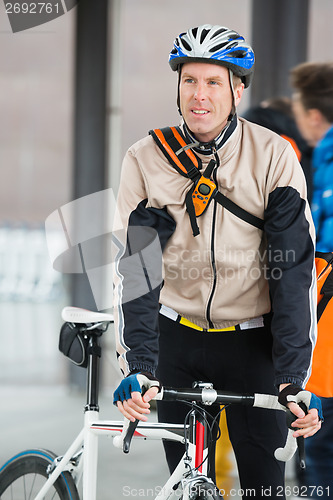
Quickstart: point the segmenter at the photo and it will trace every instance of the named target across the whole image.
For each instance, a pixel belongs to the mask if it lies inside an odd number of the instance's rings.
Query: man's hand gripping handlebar
[[[124,416],[124,417],[133,422],[137,420],[147,421],[146,415],[150,413],[150,406],[149,401],[155,397],[161,389],[161,385],[160,381],[148,372],[139,372],[135,373],[131,372],[127,377],[123,379],[114,393],[114,397],[113,404],[117,405],[118,409]]]
[[[323,421],[322,405],[320,399],[315,395],[294,384],[287,384],[280,387],[280,393],[278,399],[279,403],[286,407],[288,432],[297,441],[300,463],[300,468],[305,469],[305,455],[304,438],[312,436],[320,429]],[[294,441],[290,440],[291,444]],[[292,450],[289,451],[293,454]]]

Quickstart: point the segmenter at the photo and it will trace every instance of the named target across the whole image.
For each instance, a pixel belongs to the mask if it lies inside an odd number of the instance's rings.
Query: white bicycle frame
[[[111,315],[83,310],[78,308],[65,308],[62,315],[64,320],[76,323],[90,324],[89,345],[91,349],[89,356],[88,373],[87,403],[85,407],[84,426],[80,433],[62,457],[58,457],[54,462],[50,475],[34,500],[42,500],[61,473],[68,471],[72,474],[77,485],[82,479],[83,495],[83,500],[96,500],[98,449],[98,440],[100,436],[114,437],[114,443],[116,447],[122,447],[122,437],[126,435],[126,429],[123,421],[100,420],[98,404],[98,362],[99,358],[98,349],[98,327],[109,323],[113,320]],[[167,439],[187,444],[187,450],[173,473],[159,492],[154,500],[168,500],[174,493],[174,486],[183,481],[183,489],[182,496],[183,500],[189,500],[190,496],[189,487],[192,481],[210,481],[207,477],[207,462],[208,450],[207,443],[202,439],[196,446],[195,427],[196,416],[192,416],[185,429],[184,424],[173,424],[149,422],[139,422],[133,436],[135,439],[158,440]],[[229,403],[240,401],[241,398],[251,398],[251,405],[263,408],[286,411],[277,401],[276,396],[258,394],[254,396],[240,396],[231,394]],[[275,454],[276,458],[285,461],[292,457],[297,446],[291,430],[289,430],[286,446],[277,450]],[[200,389],[200,400],[203,404],[210,405],[216,400],[217,392],[211,387]],[[162,390],[155,399],[163,399],[163,395],[168,390]],[[190,441],[184,436],[192,433]],[[186,398],[192,401],[192,394]],[[178,390],[171,390],[172,394]]]
[[[98,440],[101,436],[120,438],[124,425],[124,421],[100,420],[98,411],[86,411],[84,418],[84,427],[68,449],[62,458],[57,459],[57,463],[55,468],[42,488],[34,500],[42,500],[50,488],[62,472],[67,471],[71,472],[77,484],[83,477],[83,500],[96,500],[97,474]],[[140,422],[134,434],[134,439],[158,440],[165,439],[176,441],[184,443],[184,424],[171,424]],[[181,481],[184,475],[187,471],[184,458],[183,456],[174,472],[169,478],[163,488],[162,487],[154,500],[167,500],[174,492],[173,486]],[[191,458],[195,456],[195,445],[189,443],[188,454]],[[78,465],[72,464],[71,459],[82,452]],[[202,466],[201,474],[205,477],[207,473],[207,465],[205,460]],[[120,447],[122,440],[115,439],[115,446]],[[208,455],[207,447],[204,451],[204,458]]]
[[[100,420],[98,411],[91,411],[87,410],[84,417],[84,427],[66,452],[63,457],[57,459],[55,468],[34,500],[42,500],[50,488],[62,472],[67,471],[71,472],[77,485],[83,477],[83,500],[96,500],[98,446],[98,440],[100,436],[113,437],[116,448],[122,447],[121,433],[126,434],[126,424],[124,427],[124,421]],[[134,439],[157,440],[166,439],[184,443],[185,439],[184,424],[170,424],[150,422],[139,422],[133,437]],[[177,467],[166,483],[160,490],[154,500],[168,500],[174,493],[174,485],[180,483],[190,469],[186,465],[185,453]],[[256,395],[257,402],[254,406],[276,409],[282,409],[274,396],[266,395]],[[296,447],[296,439],[289,439],[289,450],[279,449],[282,454],[280,459],[287,460],[294,454]],[[207,477],[207,462],[206,458],[208,451],[207,446],[203,451],[203,461],[201,470],[194,480]],[[193,463],[190,467],[194,467],[194,461],[196,454],[196,446],[192,443],[188,443],[188,454],[192,459]],[[77,455],[81,455],[77,465],[70,460]],[[188,492],[183,491],[183,500],[189,499]]]

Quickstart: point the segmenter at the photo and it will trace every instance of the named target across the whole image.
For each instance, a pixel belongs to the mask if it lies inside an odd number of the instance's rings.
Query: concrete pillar
[[[254,80],[251,86],[251,106],[259,104],[265,98],[280,96],[290,96],[291,92],[289,84],[289,71],[295,65],[306,60],[307,56],[309,0],[253,0],[252,9],[252,45],[256,55],[256,64]]]
[[[74,89],[75,107],[74,140],[74,159],[72,200],[106,189],[106,111],[108,20],[108,0],[100,0],[94,2],[87,0],[79,0],[77,11],[75,70],[75,85]],[[93,294],[86,274],[71,274],[71,305],[96,310]],[[82,229],[90,220],[91,214],[81,210],[74,214],[74,227],[82,233]],[[80,387],[84,387],[85,371],[72,365],[71,370],[71,383]],[[102,250],[96,240],[94,259],[102,259]],[[103,213],[100,218],[101,230],[103,234]],[[86,267],[82,259],[83,269]]]

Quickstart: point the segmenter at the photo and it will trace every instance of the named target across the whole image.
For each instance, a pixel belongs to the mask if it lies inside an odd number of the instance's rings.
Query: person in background
[[[316,250],[323,252],[333,252],[333,63],[319,63],[307,62],[294,67],[291,72],[291,83],[294,90],[293,99],[293,110],[296,122],[303,137],[314,148],[313,157],[313,165],[314,171],[313,184],[312,212],[317,234]],[[321,397],[322,404],[325,415],[325,422],[321,431],[317,436],[305,441],[306,445],[307,467],[301,477],[307,487],[315,487],[312,498],[331,498],[333,494],[333,397]],[[333,356],[332,349],[328,343],[326,352],[327,358],[321,362],[326,363],[328,358],[331,365]],[[322,332],[330,337],[333,332]],[[318,329],[318,335],[322,334]]]
[[[291,99],[282,95],[281,97],[272,97],[261,102],[260,105],[249,108],[246,112],[242,113],[242,116],[249,121],[265,127],[275,132],[290,142],[294,149],[301,164],[306,179],[307,187],[307,197],[310,204],[312,197],[312,153],[313,149],[302,136],[298,128],[293,115]]]
[[[314,147],[313,158],[313,193],[311,209],[316,231],[316,250],[323,252],[331,252],[333,247],[333,63],[304,63],[291,70],[291,82],[295,92],[293,98],[293,111],[299,130],[308,144]]]

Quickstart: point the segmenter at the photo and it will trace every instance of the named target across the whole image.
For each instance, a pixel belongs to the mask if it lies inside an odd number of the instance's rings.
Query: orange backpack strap
[[[281,134],[281,137],[288,141],[292,146],[296,154],[297,158],[300,163],[302,156],[302,155],[300,150],[297,145],[295,140],[292,138],[283,134]]]
[[[212,171],[217,162],[211,160],[202,176],[200,171],[202,167],[201,159],[190,149],[192,145],[188,143],[180,127],[167,127],[160,129],[155,129],[148,131],[170,163],[180,174],[192,180],[194,185],[188,192],[185,199],[186,206],[190,219],[193,235],[195,236],[199,234],[199,229],[195,218],[203,214],[212,199],[214,199],[225,208],[239,218],[248,223],[262,230],[264,229],[264,221],[256,216],[250,213],[219,192],[214,181],[210,179]]]
[[[201,177],[200,170],[202,166],[201,160],[193,152],[189,147],[183,134],[180,127],[164,127],[166,128],[150,130],[149,133],[155,141],[172,166],[177,170],[177,172],[193,181],[193,185],[186,195],[185,200],[186,209],[189,215],[193,236],[197,236],[200,233],[196,218],[196,209],[194,203],[194,193],[196,185]]]
[[[318,297],[317,306],[317,321],[319,321],[333,295],[333,253],[329,252],[329,253],[316,252],[316,259],[317,281],[317,293]]]
[[[202,167],[201,159],[189,148],[185,138],[180,128],[181,127],[167,127],[160,129],[154,129],[149,131],[149,133],[154,139],[156,143],[174,168],[182,175],[195,181],[201,177],[200,170]]]
[[[333,373],[332,369],[333,357],[333,300],[331,300],[333,293],[333,253],[326,253],[316,252],[316,265],[317,279],[318,299],[317,312],[318,330],[317,341],[314,349],[312,363],[312,372],[306,387],[306,389],[321,397],[333,397]]]

